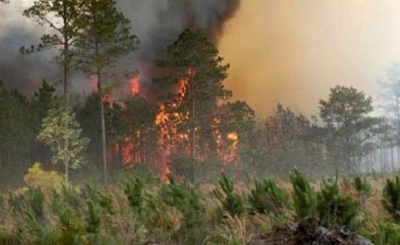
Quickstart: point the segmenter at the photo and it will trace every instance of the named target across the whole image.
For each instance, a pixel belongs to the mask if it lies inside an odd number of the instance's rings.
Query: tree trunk
[[[69,55],[69,40],[66,29],[66,26],[64,26],[63,35],[63,44],[64,48],[63,59],[63,73],[64,99],[64,105],[66,109],[69,105],[69,88],[68,75],[69,67],[70,63],[68,55]],[[63,2],[64,13],[63,18],[64,25],[67,25],[68,21],[67,17],[66,16],[67,11],[65,2],[64,4]]]
[[[106,137],[106,132],[105,117],[105,113],[103,99],[103,94],[101,82],[101,74],[100,70],[97,71],[98,85],[98,91],[100,96],[101,124],[102,145],[102,151],[103,169],[104,179],[104,183],[107,184],[107,179],[108,175],[107,170],[107,156]]]
[[[195,96],[194,98],[195,93],[193,83],[193,69],[189,67],[189,77],[188,84],[190,95],[191,102],[190,125],[191,140],[190,144],[191,152],[191,179],[193,184],[195,184],[196,180],[196,144],[195,123],[195,113],[196,105]]]
[[[69,165],[66,161],[64,164],[65,168],[65,180],[67,184],[69,181]]]

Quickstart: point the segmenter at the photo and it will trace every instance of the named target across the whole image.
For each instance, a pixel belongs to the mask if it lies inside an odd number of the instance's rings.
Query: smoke
[[[27,94],[31,94],[35,87],[43,79],[56,77],[57,69],[51,63],[51,53],[36,54],[31,56],[22,56],[19,51],[21,46],[29,46],[39,41],[42,32],[36,29],[34,24],[29,20],[22,16],[22,11],[29,6],[26,2],[15,1],[11,4],[7,5],[0,4],[0,79],[4,80],[6,88],[17,89],[23,93]]]
[[[168,45],[172,44],[180,33],[187,28],[205,31],[211,39],[217,42],[223,32],[225,22],[232,17],[240,5],[240,0],[166,0],[162,1],[156,0],[119,0],[118,5],[123,12],[132,22],[132,28],[134,33],[139,36],[141,43],[138,51],[134,53],[132,66],[139,68],[141,79],[141,88],[148,91],[151,90],[149,94],[157,93],[157,88],[153,86],[150,80],[155,73],[154,66],[154,60]]]
[[[231,64],[230,75],[227,82],[237,98],[245,100],[262,116],[269,114],[279,101],[300,113],[313,114],[317,112],[319,99],[325,99],[329,93],[329,88],[338,85],[352,86],[374,97],[379,87],[377,81],[385,76],[387,70],[391,67],[393,62],[400,60],[400,1],[386,0],[377,1],[373,0],[330,1],[308,0],[297,1],[293,0],[247,0],[242,2],[240,9],[226,25],[220,45],[222,56]]]
[[[220,42],[220,50],[223,57],[231,63],[230,75],[227,80],[228,88],[232,89],[236,98],[245,100],[262,116],[269,115],[279,101],[297,111],[308,115],[317,113],[319,99],[324,99],[328,96],[330,88],[336,85],[354,86],[375,98],[379,87],[377,80],[384,78],[392,63],[400,59],[400,2],[391,0],[377,1],[373,0],[331,1],[305,0],[301,1],[285,0],[245,0],[233,19],[226,24],[224,34]]]
[[[144,78],[149,78],[153,68],[153,61],[167,45],[171,44],[183,30],[187,28],[200,29],[206,32],[216,42],[222,33],[225,21],[232,17],[239,6],[241,0],[117,0],[118,7],[132,22],[132,31],[140,38],[141,42],[139,49],[125,59],[122,65],[125,70],[138,69]],[[37,44],[43,31],[43,27],[37,25],[32,21],[22,16],[22,11],[32,4],[33,0],[14,0],[8,5],[0,5],[0,76],[5,82],[6,86],[20,89],[26,92],[31,92],[40,82],[44,78],[51,81],[59,79],[57,68],[50,64],[52,54],[47,52],[28,57],[19,54],[19,48],[24,45]],[[89,79],[85,82],[80,76],[74,78],[73,89],[78,92],[91,90]]]

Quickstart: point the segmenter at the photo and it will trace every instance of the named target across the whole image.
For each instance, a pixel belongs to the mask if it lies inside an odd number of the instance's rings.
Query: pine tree
[[[104,103],[104,97],[107,93],[107,89],[105,85],[106,71],[115,65],[120,57],[127,55],[138,47],[139,40],[136,36],[131,34],[131,30],[130,21],[120,12],[116,8],[116,2],[113,0],[83,0],[82,5],[80,9],[81,13],[79,17],[79,25],[83,31],[78,36],[76,44],[76,48],[74,55],[78,64],[78,68],[90,76],[95,75],[97,79],[97,88],[100,95],[99,99],[101,114],[102,155],[104,175],[104,181],[107,182],[107,158],[106,125]]]
[[[194,183],[196,178],[195,163],[197,155],[196,147],[198,142],[198,137],[197,132],[203,131],[211,125],[212,116],[216,111],[218,101],[229,99],[233,93],[225,88],[223,82],[227,75],[229,65],[223,64],[223,58],[219,56],[218,50],[211,41],[209,41],[205,35],[200,32],[189,30],[188,29],[179,35],[178,39],[171,45],[167,47],[166,51],[156,62],[157,66],[161,68],[167,75],[154,80],[155,83],[162,84],[168,89],[181,86],[181,90],[172,92],[166,95],[165,103],[167,110],[180,119],[180,133],[189,135],[190,155],[192,161],[191,168],[191,179]]]
[[[76,63],[74,63],[73,51],[77,36],[81,31],[78,18],[80,15],[80,10],[78,0],[65,0],[61,1],[55,0],[39,0],[34,2],[33,6],[25,10],[23,15],[34,20],[41,25],[44,26],[50,27],[51,34],[46,34],[41,37],[41,43],[36,46],[32,45],[30,48],[21,47],[21,53],[25,54],[29,54],[49,49],[57,49],[58,54],[54,59],[55,63],[61,67],[63,71],[63,79],[64,101],[65,108],[69,106],[69,74]]]
[[[293,187],[294,192],[293,195],[294,204],[297,217],[298,220],[302,220],[308,217],[315,217],[316,215],[317,202],[317,198],[315,190],[311,186],[308,180],[302,172],[296,168],[295,168],[293,173],[290,177]]]

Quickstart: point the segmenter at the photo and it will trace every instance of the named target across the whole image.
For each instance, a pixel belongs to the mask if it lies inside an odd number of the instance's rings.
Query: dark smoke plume
[[[151,76],[152,66],[154,59],[168,45],[173,42],[182,31],[187,28],[204,30],[212,40],[217,41],[223,30],[224,23],[233,16],[240,4],[240,0],[117,0],[118,7],[132,22],[133,33],[140,37],[141,43],[139,49],[130,56],[124,64],[129,69],[138,69],[145,80]],[[14,0],[9,6],[0,6],[0,79],[3,79],[7,87],[20,89],[25,92],[30,92],[37,87],[42,79],[46,79],[51,82],[59,81],[59,73],[57,68],[50,64],[52,53],[46,52],[29,57],[20,55],[19,50],[20,46],[35,44],[39,41],[41,33],[44,32],[43,27],[38,26],[32,21],[22,16],[22,11],[31,5],[19,0]],[[75,78],[73,87],[76,92],[90,89],[89,81],[85,83],[81,78]]]

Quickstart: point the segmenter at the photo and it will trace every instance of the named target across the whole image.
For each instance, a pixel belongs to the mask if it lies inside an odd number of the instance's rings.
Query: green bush
[[[112,199],[108,194],[107,196],[106,190],[102,191],[99,190],[94,186],[86,183],[82,189],[82,196],[85,200],[89,200],[100,206],[103,209],[109,214],[114,214],[115,212],[112,203]]]
[[[72,210],[68,207],[64,206],[63,210],[58,214],[62,232],[58,240],[58,244],[63,245],[80,245],[84,244],[85,226],[84,222],[77,213]]]
[[[366,202],[369,197],[371,197],[376,194],[376,190],[375,192],[372,187],[369,183],[367,179],[365,177],[363,178],[359,176],[358,176],[354,178],[354,187],[357,192],[358,198],[363,212],[365,212],[366,208]]]
[[[354,219],[358,214],[359,207],[358,202],[349,197],[341,195],[337,182],[323,181],[321,189],[317,194],[317,208],[320,221],[339,226],[351,227]]]
[[[138,177],[137,176],[133,176],[125,185],[125,187],[124,192],[128,199],[130,206],[134,209],[139,210],[142,208],[144,199],[143,198],[143,194],[144,184],[142,180]]]
[[[283,216],[285,213],[285,209],[289,208],[291,204],[290,196],[288,192],[283,189],[278,187],[274,179],[266,179],[260,182],[256,180],[255,183],[254,189],[252,189],[248,199],[249,199],[250,209],[250,213],[255,214],[255,213],[266,214],[272,214],[276,216]]]
[[[373,227],[373,230],[370,230],[362,231],[362,235],[365,237],[369,239],[375,244],[380,245],[378,244],[387,245],[399,245],[400,243],[400,225],[396,224],[382,220],[378,220],[376,227]]]
[[[40,188],[45,191],[51,190],[53,189],[57,190],[61,190],[62,187],[65,182],[64,176],[54,171],[44,171],[40,163],[35,163],[32,167],[28,169],[28,173],[23,177],[24,181],[28,187]]]
[[[225,212],[229,213],[232,217],[239,216],[243,215],[245,211],[245,204],[243,198],[239,195],[234,192],[234,185],[232,181],[230,181],[226,174],[224,172],[218,182],[220,188],[213,191],[215,196],[220,202],[221,205],[217,211],[221,218]]]
[[[205,209],[201,201],[199,193],[196,189],[189,185],[183,184],[178,184],[172,180],[170,184],[163,186],[162,193],[162,198],[164,202],[168,205],[177,209],[182,213],[182,224],[180,229],[177,235],[182,238],[184,244],[202,244],[203,240],[206,238],[208,231],[206,228]]]
[[[293,198],[296,215],[297,220],[302,220],[308,217],[315,217],[317,214],[317,196],[315,190],[311,186],[308,180],[302,172],[296,168],[294,168],[294,172],[290,175],[290,179],[293,187]]]
[[[89,200],[87,203],[87,208],[88,208],[87,212],[86,223],[86,231],[89,235],[89,239],[91,240],[91,244],[95,244],[94,245],[98,244],[98,235],[100,231],[101,217],[102,216],[101,207],[98,203],[93,201],[94,200]]]
[[[383,206],[389,213],[397,222],[400,222],[400,180],[398,176],[396,176],[395,181],[390,181],[392,180],[388,179],[383,191],[383,196],[384,198],[382,202]]]

